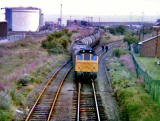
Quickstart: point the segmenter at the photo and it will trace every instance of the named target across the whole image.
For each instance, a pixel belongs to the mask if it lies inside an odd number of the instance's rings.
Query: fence
[[[152,96],[153,100],[160,104],[160,80],[155,80],[141,67],[136,58],[134,53],[134,49],[132,45],[131,46],[131,53],[133,60],[134,63],[136,68],[136,73],[138,78],[143,79],[143,80],[145,84],[145,88]]]
[[[7,38],[9,42],[13,41],[17,41],[25,38],[25,34],[21,34],[23,35],[12,35],[7,37]]]

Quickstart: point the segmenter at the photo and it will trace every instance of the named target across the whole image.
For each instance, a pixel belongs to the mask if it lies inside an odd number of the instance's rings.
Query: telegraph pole
[[[100,25],[100,16],[99,18],[99,27]]]
[[[158,51],[158,46],[159,42],[158,44],[159,40],[159,36],[158,38],[159,31],[159,27],[157,30],[157,34],[156,45],[155,58],[155,65],[157,63]]]
[[[144,41],[144,26],[143,24],[142,31],[142,41]]]
[[[61,11],[60,16],[61,22],[60,20],[61,23],[60,24],[62,27],[62,3],[61,6]]]
[[[157,33],[155,34],[157,34],[156,37],[156,42],[155,55],[155,65],[157,65],[157,59],[159,55],[158,50],[159,52],[158,48],[159,49],[158,45],[159,47],[159,33],[160,27],[158,26],[154,26],[153,28],[155,29]]]
[[[71,20],[72,16],[70,16],[70,27],[72,23],[71,24]]]

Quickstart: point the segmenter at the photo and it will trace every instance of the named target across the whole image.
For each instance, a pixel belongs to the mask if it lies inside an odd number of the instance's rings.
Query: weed
[[[121,56],[119,55],[126,54],[126,52],[120,48],[116,48],[116,50],[115,48],[112,54],[114,56],[119,58]]]
[[[22,76],[17,82],[17,86],[19,87],[26,86],[28,83],[36,81],[34,80],[36,79],[28,74],[26,74]]]
[[[7,95],[4,91],[0,91],[0,110],[9,110],[11,105],[11,100],[9,96],[10,95]]]
[[[24,106],[24,98],[22,94],[18,92],[19,91],[15,89],[17,88],[12,87],[10,90],[10,96],[12,100],[13,104],[15,104],[17,106]]]
[[[13,118],[12,112],[8,111],[0,110],[0,121],[11,121]]]
[[[158,104],[157,104],[153,101],[151,96],[147,93],[143,87],[144,87],[144,84],[137,84],[133,81],[135,80],[131,73],[124,67],[126,66],[121,66],[121,63],[117,60],[119,59],[114,59],[114,61],[110,62],[110,64],[112,68],[110,72],[110,73],[112,77],[112,83],[118,99],[120,107],[120,116],[122,121],[160,121],[160,109]],[[116,72],[115,70],[116,68]]]

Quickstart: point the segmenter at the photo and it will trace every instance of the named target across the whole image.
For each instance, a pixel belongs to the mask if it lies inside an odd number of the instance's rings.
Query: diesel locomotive
[[[98,67],[98,57],[95,53],[93,49],[94,46],[98,44],[101,36],[101,31],[99,29],[95,29],[93,33],[94,34],[89,35],[74,42],[74,44],[72,46],[72,55],[73,65],[76,78],[77,77],[91,78],[95,78],[97,77]]]

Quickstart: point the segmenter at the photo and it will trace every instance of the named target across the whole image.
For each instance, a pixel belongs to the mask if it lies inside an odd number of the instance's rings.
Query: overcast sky
[[[144,16],[160,16],[160,0],[0,0],[0,7],[14,7],[23,6],[25,7],[30,6],[37,7],[41,8],[43,13],[46,14],[59,14],[60,12],[60,5],[62,2],[63,6],[63,15],[84,15],[95,16],[95,15],[99,16],[106,15],[116,16],[123,15],[121,16],[128,15],[129,15],[133,17],[136,15],[142,16],[144,13]]]

